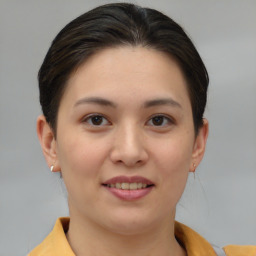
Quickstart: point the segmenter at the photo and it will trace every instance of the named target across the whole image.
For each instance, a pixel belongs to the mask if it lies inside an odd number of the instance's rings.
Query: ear
[[[56,147],[56,140],[52,129],[46,120],[44,115],[40,115],[37,120],[37,133],[42,149],[44,156],[49,167],[54,166],[53,170],[51,171],[56,172],[60,171],[60,169],[57,156]]]
[[[191,163],[190,168],[190,172],[194,172],[196,168],[200,163],[204,155],[207,140],[209,131],[209,124],[207,120],[205,119],[203,119],[203,123],[202,127],[200,127],[196,138],[195,141],[193,150]]]

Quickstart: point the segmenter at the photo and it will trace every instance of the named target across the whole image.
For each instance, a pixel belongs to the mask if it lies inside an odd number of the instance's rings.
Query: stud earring
[[[52,173],[54,169],[54,165],[51,165],[50,169],[51,171]]]
[[[194,179],[195,181],[195,177],[196,165],[197,164],[193,163],[193,170],[192,170]]]

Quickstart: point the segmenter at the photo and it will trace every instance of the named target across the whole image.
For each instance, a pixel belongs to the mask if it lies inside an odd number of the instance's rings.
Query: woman
[[[37,122],[37,131],[44,155],[51,171],[60,172],[67,188],[70,218],[59,218],[53,230],[45,240],[29,254],[30,256],[47,255],[165,255],[173,256],[196,255],[241,255],[256,255],[256,248],[252,246],[244,247],[228,246],[224,248],[225,252],[220,249],[215,249],[199,235],[187,227],[175,221],[175,208],[184,190],[189,172],[194,172],[203,158],[208,132],[208,122],[203,117],[206,100],[208,81],[207,71],[198,53],[190,40],[179,25],[169,18],[154,10],[121,3],[102,6],[82,15],[67,25],[54,40],[39,71],[40,100],[43,112]]]

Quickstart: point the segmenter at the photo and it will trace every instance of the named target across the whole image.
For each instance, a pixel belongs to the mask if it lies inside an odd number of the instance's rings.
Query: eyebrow
[[[145,102],[143,106],[145,107],[143,108],[155,107],[153,106],[168,105],[173,107],[177,107],[182,108],[181,104],[171,98],[161,98],[157,99],[151,100]]]
[[[102,106],[106,106],[116,108],[117,106],[116,104],[106,99],[99,97],[87,97],[79,100],[75,103],[74,107],[84,104],[97,104]],[[170,106],[182,108],[182,106],[176,101],[171,98],[160,98],[158,99],[157,99],[146,101],[143,105],[144,108],[146,108],[163,105],[168,105]]]
[[[116,104],[115,104],[112,102],[106,99],[98,97],[89,97],[87,98],[83,98],[79,100],[75,103],[74,107],[78,106],[82,104],[96,104],[104,106],[108,106],[111,107],[116,108]]]

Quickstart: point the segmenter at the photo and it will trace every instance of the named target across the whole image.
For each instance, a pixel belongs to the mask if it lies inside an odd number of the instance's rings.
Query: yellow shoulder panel
[[[233,245],[229,245],[224,247],[224,251],[226,252],[227,256],[256,256],[256,246],[249,246]]]

